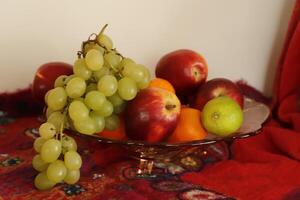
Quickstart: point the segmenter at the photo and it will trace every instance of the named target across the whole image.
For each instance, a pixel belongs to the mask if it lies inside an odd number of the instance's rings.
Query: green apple
[[[241,108],[237,102],[227,96],[220,96],[222,97],[217,97],[211,100],[206,103],[203,109],[201,118],[202,124],[206,130],[210,133],[220,136],[225,137],[230,135],[234,133],[241,127],[243,120],[243,112]]]

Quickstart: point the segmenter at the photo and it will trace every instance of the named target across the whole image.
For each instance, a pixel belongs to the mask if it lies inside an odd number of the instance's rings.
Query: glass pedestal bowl
[[[256,135],[260,133],[263,125],[267,120],[271,113],[269,107],[264,104],[260,103],[248,98],[245,98],[243,113],[244,111],[244,120],[241,127],[234,135],[227,137],[220,137],[210,134],[204,139],[181,143],[168,143],[164,142],[156,143],[148,143],[144,141],[124,140],[114,140],[106,139],[96,135],[86,135],[71,131],[70,134],[78,136],[85,139],[96,141],[102,144],[115,145],[124,149],[130,157],[136,159],[138,162],[136,166],[132,168],[130,173],[134,173],[134,177],[156,176],[154,168],[160,165],[165,165],[172,162],[180,160],[182,158],[187,158],[187,155],[196,155],[198,159],[202,160],[201,162],[206,159],[212,147],[217,151],[225,151],[226,159],[228,159],[229,151],[228,147],[235,139],[241,139]],[[214,145],[217,145],[222,144],[220,149],[216,149]],[[224,159],[224,157],[219,159],[220,160]],[[196,162],[192,160],[189,162]]]

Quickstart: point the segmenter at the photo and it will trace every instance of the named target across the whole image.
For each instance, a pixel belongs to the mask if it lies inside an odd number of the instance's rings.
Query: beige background
[[[158,59],[167,52],[181,48],[189,48],[197,51],[205,56],[209,65],[209,78],[218,77],[226,77],[235,80],[242,78],[265,93],[270,94],[275,67],[282,44],[287,24],[294,0],[117,0],[88,0],[84,1],[74,0],[25,0],[1,0],[0,15],[1,30],[0,35],[0,91],[7,90],[11,91],[17,88],[24,88],[32,81],[33,74],[40,64],[50,61],[62,61],[73,63],[81,43],[93,32],[97,32],[105,23],[109,23],[108,33],[113,39],[116,46],[122,54],[132,57],[138,62],[148,65],[153,70]]]

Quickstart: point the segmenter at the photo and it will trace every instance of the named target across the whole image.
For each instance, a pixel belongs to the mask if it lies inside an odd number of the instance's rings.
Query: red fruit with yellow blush
[[[159,88],[154,87],[150,87],[143,90],[141,90],[135,98],[127,104],[125,112],[124,111],[125,127],[126,133],[129,138],[135,140],[140,140],[150,142],[159,142],[163,140],[169,136],[173,131],[176,127],[180,112],[181,106],[180,102],[176,95],[169,91]]]
[[[206,81],[208,70],[207,65],[205,59],[201,55],[194,51],[186,49],[182,49],[180,50],[174,51],[167,54],[160,59],[156,67],[156,77],[164,79],[170,82],[175,88],[176,94],[183,95],[189,95],[193,94],[198,87]]]
[[[203,85],[200,87],[197,93],[193,103],[193,107],[199,110],[202,110],[206,103],[212,99],[217,97],[224,96],[228,96],[239,104],[241,108],[243,108],[244,98],[243,94],[239,88],[235,83],[228,79],[222,78],[215,78],[208,81]]]
[[[70,75],[73,73],[72,69],[72,65],[66,63],[60,62],[51,62],[41,65],[36,72],[32,85],[32,91],[33,95],[40,103],[44,104],[44,97],[47,92],[48,91],[54,87],[54,83],[57,77],[61,75]]]

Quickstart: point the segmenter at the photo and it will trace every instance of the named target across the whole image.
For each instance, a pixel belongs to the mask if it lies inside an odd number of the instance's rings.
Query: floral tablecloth
[[[211,147],[209,152],[212,156],[208,156],[206,160],[201,160],[195,155],[190,155],[174,163],[165,164],[160,162],[156,164],[155,172],[156,176],[149,176],[137,177],[135,173],[135,161],[122,154],[122,150],[115,146],[106,146],[81,140],[77,138],[80,147],[79,151],[83,157],[83,166],[81,170],[81,179],[77,184],[71,185],[61,184],[48,191],[39,191],[34,188],[33,183],[34,176],[38,173],[31,167],[31,160],[35,153],[32,147],[33,140],[38,134],[37,129],[39,122],[38,117],[32,117],[12,118],[5,116],[3,111],[0,121],[0,199],[49,199],[53,200],[64,199],[102,199],[106,200],[163,199],[167,200],[184,199],[224,199],[228,200],[233,199],[225,195],[181,179],[182,174],[193,171],[196,172],[201,170],[204,164],[208,164],[228,157],[225,144],[219,144]]]

